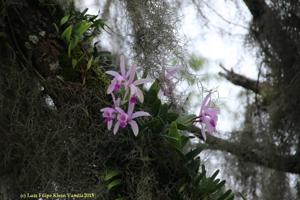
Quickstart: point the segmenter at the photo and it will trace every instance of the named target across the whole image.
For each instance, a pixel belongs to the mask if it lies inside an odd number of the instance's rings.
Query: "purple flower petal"
[[[120,74],[114,71],[107,71],[104,73],[111,75],[115,77],[120,76],[122,76]]]
[[[196,122],[200,122],[202,128],[201,131],[204,141],[206,138],[205,131],[206,131],[211,134],[212,133],[216,131],[216,127],[217,123],[219,110],[210,106],[210,92],[204,99],[201,106],[200,112],[198,117],[198,121],[197,119]]]
[[[152,116],[147,112],[142,111],[138,111],[134,113],[133,112],[131,119],[138,118],[136,117],[148,116]]]
[[[133,82],[133,84],[137,86],[137,85],[144,84],[148,82],[150,82],[150,80],[146,79],[140,79]]]
[[[114,135],[118,132],[120,124],[118,121],[117,121],[114,127],[113,134],[114,132]]]
[[[129,123],[135,136],[137,136],[139,132],[139,128],[137,124],[134,120],[131,120]]]
[[[112,80],[110,85],[109,86],[107,90],[107,94],[111,94],[113,91],[115,87],[116,82],[115,78],[114,80]]]
[[[206,108],[210,101],[210,92],[204,99],[202,103],[200,111],[199,116],[202,115],[203,110]]]
[[[133,81],[135,77],[136,71],[136,67],[135,66],[131,66],[131,67],[128,73],[129,73],[129,75],[128,84],[132,84]]]
[[[144,101],[144,96],[142,91],[138,88],[136,88],[136,94],[141,103],[145,102]]]
[[[107,122],[107,129],[110,130],[111,130],[111,129],[113,122],[112,120],[111,120]]]
[[[177,73],[183,69],[183,66],[178,66],[170,69],[166,69],[165,78],[166,79],[170,80],[168,79],[170,79]]]
[[[130,89],[130,96],[132,96],[136,94],[137,92],[137,87],[135,85],[131,84],[129,85]]]
[[[120,113],[125,113],[124,110],[119,107],[114,108]]]
[[[129,103],[128,108],[127,114],[130,116],[132,115],[135,105],[136,104]]]

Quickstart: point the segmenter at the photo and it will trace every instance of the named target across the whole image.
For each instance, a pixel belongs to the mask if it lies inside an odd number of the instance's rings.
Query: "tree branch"
[[[219,66],[227,73],[219,72],[219,75],[225,78],[232,83],[236,85],[240,86],[244,88],[252,91],[258,94],[261,94],[261,84],[256,80],[251,79],[244,76],[236,73],[232,70],[230,71],[225,68],[221,65]]]
[[[282,20],[279,16],[277,12],[271,9],[267,4],[265,0],[243,0],[245,4],[248,8],[253,17],[253,21],[256,27],[252,31],[256,39],[260,44],[261,47],[270,49],[276,53],[274,57],[279,57],[278,61],[280,62],[282,67],[285,71],[284,70],[286,80],[289,81],[293,78],[296,72],[293,70],[293,66],[299,56],[299,51],[297,46],[295,42],[287,31],[287,29],[283,29]],[[271,45],[272,49],[271,47],[267,45]]]
[[[293,173],[300,174],[300,160],[299,156],[293,155],[279,155],[275,153],[270,154],[255,147],[260,145],[254,144],[246,145],[236,142],[231,142],[211,135],[207,135],[207,139],[206,142],[208,145],[207,149],[224,151],[232,154],[236,156],[243,161],[250,162],[266,167],[281,171]],[[192,126],[189,131],[194,134],[198,137],[203,140],[201,133],[201,129],[195,126]]]
[[[254,19],[259,18],[261,18],[266,12],[269,8],[265,1],[266,0],[244,0],[244,2],[248,8],[252,15]]]

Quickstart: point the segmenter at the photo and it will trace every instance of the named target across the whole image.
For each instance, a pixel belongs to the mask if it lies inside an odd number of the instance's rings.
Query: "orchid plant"
[[[107,124],[107,129],[110,131],[114,123],[113,133],[116,134],[120,128],[125,128],[129,124],[135,136],[137,136],[139,132],[139,128],[137,122],[133,119],[140,117],[146,116],[150,116],[148,112],[140,111],[134,112],[135,106],[138,102],[138,100],[143,104],[144,96],[142,90],[137,86],[147,83],[148,81],[147,79],[143,79],[135,80],[136,76],[136,66],[131,66],[128,71],[126,71],[125,62],[124,56],[120,56],[120,73],[115,71],[107,71],[106,73],[114,77],[113,78],[107,90],[107,94],[111,94],[113,101],[113,105],[110,107],[105,107],[99,111],[103,112],[102,116]],[[122,107],[122,106],[127,105],[128,103],[128,108],[126,113]],[[122,94],[121,90],[122,86],[125,90],[125,94]],[[115,94],[119,97],[116,99]]]
[[[218,109],[215,108],[211,106],[211,93],[209,93],[204,99],[201,106],[199,115],[196,118],[195,122],[199,122],[201,126],[201,132],[204,140],[206,140],[206,131],[211,134],[216,131],[217,119],[218,121],[218,116],[217,116],[219,112]]]
[[[150,114],[146,112],[142,111],[138,111],[134,112],[135,106],[138,102],[143,103],[144,101],[144,95],[142,91],[138,86],[146,83],[149,81],[146,79],[141,79],[135,80],[136,76],[136,68],[133,64],[127,72],[125,65],[125,60],[124,56],[120,56],[120,72],[112,71],[105,72],[113,77],[106,93],[112,95],[113,105],[110,107],[106,107],[101,110],[103,118],[107,125],[107,129],[111,130],[114,124],[113,133],[116,134],[120,128],[126,128],[128,124],[129,124],[135,136],[137,136],[139,132],[139,128],[137,123],[135,120],[136,118],[141,117],[150,116]],[[211,106],[211,93],[209,93],[204,99],[201,105],[200,111],[198,116],[194,118],[193,122],[200,123],[201,127],[201,133],[205,141],[206,139],[206,132],[210,134],[216,131],[219,110]],[[166,70],[165,77],[166,80],[170,81],[175,74],[182,70],[181,66],[173,68]],[[124,108],[127,104],[127,113]],[[125,90],[125,92],[122,92],[122,87]]]

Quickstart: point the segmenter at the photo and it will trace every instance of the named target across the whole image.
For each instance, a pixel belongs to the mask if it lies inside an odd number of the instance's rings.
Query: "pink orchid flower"
[[[172,78],[179,72],[182,70],[183,70],[183,66],[175,66],[177,67],[169,68],[165,69],[164,76],[164,80],[165,78],[166,85],[161,88],[158,93],[158,96],[165,96],[169,97],[172,96],[172,92],[175,88],[175,84],[172,82]]]
[[[116,113],[117,113],[115,109],[110,107],[106,107],[106,108],[101,109],[101,112],[103,112],[102,116],[107,124],[107,129],[110,130],[112,126],[114,118],[116,117]]]
[[[148,79],[144,79],[134,80],[136,73],[136,67],[134,66],[132,66],[128,72],[127,74],[128,78],[128,81],[127,79],[125,87],[126,93],[125,97],[126,96],[128,92],[129,89],[130,91],[130,96],[131,98],[135,96],[136,97],[137,97],[142,104],[144,101],[144,96],[142,90],[137,87],[139,85],[144,84],[150,81]]]
[[[133,113],[134,108],[134,104],[133,103],[129,103],[127,114],[122,108],[118,107],[116,109],[118,112],[117,122],[116,123],[113,131],[115,135],[117,133],[120,127],[124,129],[127,125],[128,124],[130,125],[133,132],[135,136],[137,136],[139,132],[139,128],[137,122],[134,120],[133,119],[144,116],[150,116],[150,114],[146,112],[142,111],[138,111]]]
[[[204,140],[206,140],[206,137],[205,130],[209,133],[211,134],[216,131],[216,127],[218,118],[218,116],[217,116],[219,112],[218,109],[211,107],[210,106],[210,94],[208,94],[204,99],[202,103],[199,115],[197,118],[196,122],[200,122],[200,123],[202,127],[201,132]]]
[[[115,96],[112,94],[113,103],[114,103],[113,107],[106,107],[100,110],[102,112],[103,112],[102,116],[107,124],[107,129],[110,130],[112,126],[113,122],[113,121],[115,118],[117,114],[117,112],[116,108],[120,106],[120,98],[116,99],[115,100]]]
[[[127,76],[125,68],[125,60],[124,56],[121,56],[120,59],[120,66],[121,74],[115,71],[106,71],[106,73],[113,76],[114,78],[109,86],[107,90],[107,94],[111,94],[114,91],[118,92],[120,89],[122,85],[123,85],[127,78]]]
[[[165,77],[165,79],[169,80],[173,77],[179,72],[182,70],[183,70],[183,66],[177,66],[173,68],[166,69],[164,77]]]
[[[120,65],[121,75],[117,72],[113,71],[107,71],[106,73],[113,76],[114,78],[109,86],[107,90],[107,94],[111,94],[114,91],[118,92],[120,89],[122,85],[124,85],[126,91],[125,95],[126,97],[128,93],[130,90],[130,97],[134,96],[134,95],[139,99],[142,104],[144,100],[144,97],[143,92],[136,86],[149,82],[149,80],[145,79],[134,80],[134,79],[136,75],[136,67],[134,66],[130,67],[130,68],[127,73],[125,67],[125,61],[124,56],[121,56],[120,61]]]

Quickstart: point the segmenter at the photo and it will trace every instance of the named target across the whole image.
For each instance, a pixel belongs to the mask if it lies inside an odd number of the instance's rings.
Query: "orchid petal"
[[[140,79],[133,82],[133,84],[137,86],[137,85],[144,84],[148,82],[150,82],[150,80],[146,79]]]
[[[130,96],[132,96],[136,94],[137,92],[137,87],[135,85],[131,84],[130,85]]]
[[[135,104],[131,103],[129,103],[128,110],[127,114],[130,116],[132,115],[134,108]]]
[[[111,93],[114,105],[114,107],[119,107],[120,105],[120,103],[121,99],[119,98],[116,99],[114,94],[112,93]]]
[[[203,116],[202,121],[206,126],[208,132],[211,133],[212,133],[216,130],[214,126],[212,126],[211,121],[212,120],[208,117],[204,117]]]
[[[118,72],[112,71],[107,71],[104,73],[111,75],[115,77],[120,76],[121,76]]]
[[[107,94],[111,94],[113,91],[115,86],[116,80],[112,80],[110,85],[109,86],[107,90]]]
[[[172,78],[175,74],[182,70],[183,66],[178,66],[170,69],[166,69],[165,78],[168,79]]]
[[[141,103],[145,102],[144,101],[144,96],[142,91],[138,88],[136,88],[136,92],[137,96]]]
[[[203,111],[207,106],[210,100],[209,97],[210,99],[210,92],[204,99],[202,103],[199,115],[201,115]]]
[[[108,111],[106,110],[110,109],[110,107],[107,107],[103,108],[99,111],[103,112]]]
[[[205,113],[206,113],[211,116],[215,116],[219,113],[218,109],[210,107],[209,107],[205,109]]]
[[[113,122],[112,120],[111,120],[107,122],[107,129],[110,130],[111,130],[111,129]]]
[[[118,97],[115,103],[115,107],[119,107],[120,105],[121,99],[119,98]]]
[[[130,85],[133,81],[135,77],[136,71],[136,67],[135,66],[131,66],[131,67],[128,73],[129,73],[128,85],[129,83]]]
[[[113,131],[114,135],[118,132],[120,124],[118,121],[116,123]]]
[[[211,94],[210,93],[204,98],[203,103],[202,105],[206,107],[209,103],[210,102],[210,98]]]
[[[128,87],[125,86],[125,92],[124,97],[127,97],[128,93]]]
[[[114,108],[120,113],[125,113],[124,110],[119,107]]]
[[[138,111],[134,113],[133,112],[131,119],[138,118],[136,117],[148,116],[152,116],[147,112],[142,111]]]
[[[136,122],[137,121],[131,120],[129,123],[135,136],[137,136],[139,132],[139,128]]]

